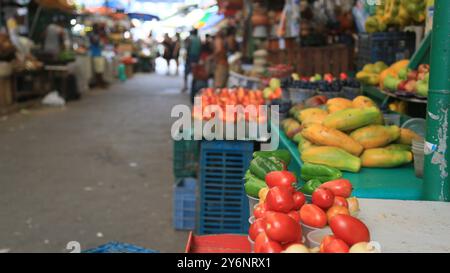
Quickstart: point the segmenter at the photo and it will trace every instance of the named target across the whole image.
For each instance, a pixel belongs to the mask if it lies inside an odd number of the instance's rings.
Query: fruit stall
[[[446,252],[450,250],[447,243],[450,238],[446,229],[450,223],[450,217],[444,213],[449,207],[448,203],[431,201],[448,201],[450,192],[446,164],[448,158],[447,145],[450,62],[448,58],[448,39],[442,39],[450,30],[447,24],[438,25],[450,17],[450,7],[448,2],[437,0],[435,7],[431,1],[397,1],[391,0],[375,7],[366,22],[366,33],[358,34],[360,40],[356,74],[343,67],[325,72],[313,69],[305,73],[296,66],[279,66],[278,70],[284,72],[278,77],[268,74],[268,80],[260,76],[259,90],[250,91],[236,86],[221,90],[203,90],[201,100],[208,105],[218,101],[235,105],[279,105],[280,123],[271,123],[271,138],[279,140],[279,145],[270,149],[260,149],[261,144],[243,140],[239,144],[223,141],[215,141],[219,146],[213,147],[202,140],[200,156],[200,230],[190,236],[186,252],[219,251],[266,253],[348,253],[411,252]],[[210,148],[214,148],[214,155],[228,156],[232,151],[245,158],[241,166],[226,166],[234,171],[219,170],[218,163],[208,164],[207,160]],[[256,52],[253,66],[256,70],[249,70],[248,77],[257,75],[262,65],[272,63],[266,59],[274,53],[270,47]],[[405,26],[426,24],[426,36],[422,39],[403,30]],[[238,185],[241,174],[244,181],[244,193],[221,192],[220,187]],[[435,8],[434,30],[428,27],[430,7]],[[199,119],[208,120],[213,116],[203,110]],[[221,119],[232,123],[237,117],[224,115]],[[260,25],[265,25],[266,18],[251,18]],[[233,242],[233,246],[227,245],[220,249],[220,241]],[[252,117],[257,123],[269,120]],[[248,121],[252,118],[244,115],[239,118]],[[228,233],[242,234],[231,237]],[[215,243],[207,245],[208,239]]]

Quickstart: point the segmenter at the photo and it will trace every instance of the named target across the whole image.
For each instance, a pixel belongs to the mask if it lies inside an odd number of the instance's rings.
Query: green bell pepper
[[[339,170],[335,168],[322,165],[307,163],[306,163],[302,166],[301,171],[301,179],[305,181],[308,181],[312,179],[316,179],[322,182],[322,183],[325,182],[338,179],[342,177],[342,172]]]
[[[250,163],[250,169],[251,173],[260,179],[265,181],[265,177],[267,173],[274,171],[281,171],[285,169],[285,163],[282,161],[276,158],[272,157],[264,158],[266,157],[255,157]]]
[[[289,151],[287,150],[281,149],[283,150],[265,151],[257,151],[253,153],[253,158],[260,157],[266,158],[273,157],[283,161],[288,166],[291,160],[291,155]]]
[[[316,179],[312,179],[305,183],[300,189],[300,191],[307,195],[312,195],[312,194],[315,190],[316,189],[322,185],[322,183],[321,181]]]
[[[265,182],[254,175],[249,171],[247,171],[244,178],[246,182],[244,185],[247,196],[248,195],[255,198],[259,198],[258,193],[259,195],[259,191],[263,188],[268,186]]]

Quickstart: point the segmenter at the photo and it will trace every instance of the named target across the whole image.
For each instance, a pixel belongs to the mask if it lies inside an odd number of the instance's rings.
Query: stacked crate
[[[244,182],[243,178],[252,158],[252,154],[254,149],[253,142],[239,141],[202,141],[200,155],[200,210],[197,229],[199,234],[214,234],[233,233],[242,234],[247,233],[249,224],[248,220],[249,216],[248,200],[243,186]]]

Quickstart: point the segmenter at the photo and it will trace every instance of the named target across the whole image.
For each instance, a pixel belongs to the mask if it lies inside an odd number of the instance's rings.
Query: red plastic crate
[[[210,235],[196,236],[191,232],[190,232],[188,240],[185,251],[185,253],[251,253],[251,246],[248,240],[248,236],[244,235],[230,234]]]

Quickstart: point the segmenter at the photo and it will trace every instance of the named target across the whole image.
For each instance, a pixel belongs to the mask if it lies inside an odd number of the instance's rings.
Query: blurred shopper
[[[61,52],[65,50],[65,34],[66,36],[65,30],[62,25],[62,21],[55,16],[52,23],[48,25],[45,31],[44,48],[44,52],[49,55],[50,59],[56,60]]]
[[[190,36],[186,39],[185,44],[187,53],[186,60],[184,78],[184,86],[182,90],[183,92],[187,91],[188,87],[188,77],[189,75],[192,71],[192,65],[198,63],[200,58],[201,48],[201,42],[200,38],[196,29],[195,29],[190,32]],[[193,86],[194,84],[194,80],[192,85]]]
[[[155,71],[156,66],[155,61],[158,56],[158,44],[156,40],[153,36],[153,32],[151,30],[146,40],[146,43],[148,48],[150,52],[150,59],[151,57],[150,64],[150,71],[153,72]]]
[[[169,76],[170,72],[170,60],[172,59],[173,55],[173,42],[170,38],[168,34],[166,33],[164,36],[164,40],[163,40],[162,44],[164,48],[163,58],[166,60],[167,64],[167,73]]]
[[[95,76],[95,86],[103,88],[107,86],[105,80],[104,82],[103,76],[105,69],[106,64],[104,59],[102,55],[103,43],[101,37],[101,30],[99,24],[94,24],[93,29],[89,36],[90,42],[90,52],[93,59],[93,63]]]
[[[226,33],[226,46],[228,53],[232,54],[238,51],[238,45],[236,39],[236,28],[231,26],[227,28]]]
[[[214,58],[215,62],[214,85],[215,88],[221,88],[226,87],[228,79],[228,68],[229,70],[228,61],[226,43],[224,30],[220,30],[216,35],[214,41]]]
[[[181,46],[181,40],[180,33],[176,33],[175,38],[173,42],[173,59],[175,60],[176,64],[176,75],[178,75],[179,71],[179,61]]]

